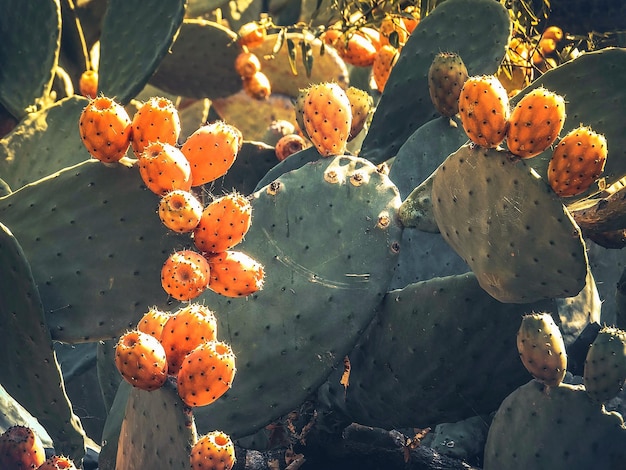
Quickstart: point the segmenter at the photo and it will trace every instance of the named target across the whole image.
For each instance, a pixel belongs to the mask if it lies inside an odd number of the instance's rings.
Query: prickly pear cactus
[[[100,51],[98,91],[109,97],[115,97],[118,102],[126,104],[143,88],[171,46],[183,20],[187,0],[170,0],[166,1],[154,0],[143,1],[109,0],[106,13],[103,20]]]
[[[533,174],[523,161],[514,162],[509,152],[483,148],[469,143],[447,158],[435,173],[432,191],[433,210],[442,236],[469,265],[475,273],[480,284],[490,295],[503,302],[528,302],[555,297],[573,297],[584,288],[587,271],[587,258],[584,243],[579,229],[559,199],[542,180]]]
[[[586,393],[583,386],[563,384],[546,392],[543,384],[533,380],[516,390],[503,401],[492,421],[485,446],[484,470],[510,469],[519,470],[532,468],[538,470],[574,468],[586,469],[590,468],[607,469],[620,468],[626,456],[623,443],[626,430],[622,416],[617,413],[608,413],[598,404],[593,402]],[[577,433],[583,431],[585,437],[583,446],[576,438],[568,438],[572,432]]]
[[[0,19],[0,29],[2,33],[3,43],[0,49],[0,62],[2,66],[0,77],[0,101],[15,118],[21,118],[28,112],[29,108],[42,106],[49,98],[56,66],[59,58],[61,31],[61,9],[59,0],[41,0],[30,2],[25,2],[18,0],[9,0],[3,3],[3,13]]]
[[[456,52],[463,60],[470,75],[490,74],[496,71],[505,53],[511,31],[511,24],[506,10],[500,3],[487,0],[449,0],[437,6],[429,15],[422,19],[403,48],[398,61],[392,71],[362,147],[361,156],[377,163],[392,158],[409,136],[422,125],[438,115],[430,99],[428,87],[428,71],[436,54],[442,51]],[[489,34],[485,34],[485,28],[489,28]]]
[[[123,166],[107,167],[94,160],[88,160],[24,187],[0,200],[0,220],[8,226],[19,239],[30,262],[46,313],[46,320],[53,339],[71,343],[114,338],[137,323],[146,305],[167,306],[167,294],[161,289],[159,274],[163,261],[174,249],[184,245],[188,240],[167,230],[155,213],[159,198],[144,188],[136,169]]]
[[[0,258],[2,289],[0,296],[0,330],[1,334],[0,349],[2,357],[9,358],[0,371],[0,382],[10,395],[17,398],[22,405],[44,426],[52,438],[57,452],[72,456],[77,462],[81,460],[85,452],[85,435],[79,419],[75,415],[65,392],[64,385],[52,346],[52,340],[44,319],[43,308],[31,270],[20,245],[6,226],[0,224]]]
[[[264,265],[266,274],[264,289],[246,299],[228,299],[208,292],[201,299],[215,310],[223,339],[231,344],[237,357],[238,371],[232,389],[212,405],[195,410],[199,429],[208,424],[235,436],[246,435],[296,407],[323,382],[334,367],[341,362],[375,314],[374,310],[386,291],[397,255],[401,230],[395,221],[400,199],[395,186],[368,161],[357,157],[337,156],[318,161],[286,174],[253,194],[253,223],[243,242],[236,247]]]

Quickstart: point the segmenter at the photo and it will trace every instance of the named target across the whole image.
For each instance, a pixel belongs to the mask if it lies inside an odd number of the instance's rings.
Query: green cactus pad
[[[485,446],[484,470],[515,470],[594,469],[617,469],[622,467],[626,454],[623,443],[626,438],[626,427],[620,413],[606,413],[602,407],[588,397],[582,385],[575,386],[563,384],[546,392],[543,384],[534,380],[517,389],[503,401],[492,421]]]
[[[97,376],[104,406],[107,413],[108,414],[114,402],[122,377],[115,364],[115,349],[117,342],[116,338],[113,340],[99,341],[97,344],[96,358],[97,362]]]
[[[102,443],[98,461],[98,466],[99,470],[116,470],[117,453],[119,441],[120,433],[131,391],[133,387],[126,381],[122,380],[115,395],[114,400],[109,410],[109,413],[105,422],[102,433]]]
[[[396,213],[400,200],[395,186],[368,161],[357,157],[340,156],[326,158],[285,174],[252,196],[253,216],[252,225],[243,242],[234,249],[247,254],[265,266],[264,289],[247,298],[231,299],[208,292],[199,298],[214,310],[219,322],[218,338],[231,344],[237,358],[237,373],[231,390],[211,405],[194,410],[199,430],[203,432],[217,428],[235,437],[248,435],[300,405],[326,378],[351,348],[374,315],[375,306],[382,300],[390,279],[397,254],[400,228],[396,221]]]
[[[542,179],[535,176],[523,161],[513,161],[510,153],[495,149],[487,149],[469,144],[450,155],[437,170],[434,177],[432,193],[433,209],[442,236],[469,265],[476,275],[481,286],[491,295],[503,302],[532,302],[540,299],[556,297],[574,297],[585,285],[587,262],[585,247],[580,231],[558,197],[551,190]]]
[[[78,462],[82,459],[85,452],[85,435],[78,417],[73,413],[71,405],[65,393],[64,385],[52,346],[52,340],[44,318],[43,308],[30,267],[20,245],[6,226],[0,224],[0,259],[2,286],[0,297],[0,354],[5,358],[9,358],[0,369],[0,381],[8,393],[20,402],[44,427],[53,439],[56,451],[70,456]]]
[[[465,63],[470,75],[492,74],[496,72],[505,54],[511,30],[511,25],[507,11],[500,3],[489,0],[447,0],[436,7],[429,15],[422,19],[403,48],[398,61],[392,71],[373,118],[369,132],[363,143],[361,155],[377,164],[394,156],[409,136],[423,124],[438,115],[430,98],[428,86],[428,71],[436,54],[442,51],[454,52],[460,55]]]
[[[98,69],[99,77],[98,91],[108,97],[114,98],[122,104],[127,104],[145,85],[163,58],[167,54],[182,23],[185,10],[186,0],[137,0],[133,1],[123,0],[109,0],[103,22],[100,40],[100,57]]]
[[[332,400],[337,408],[345,410],[351,420],[367,425],[391,428],[435,426],[439,422],[458,421],[478,414],[491,412],[512,391],[527,380],[528,374],[520,363],[514,340],[520,315],[535,309],[544,308],[554,310],[554,304],[548,300],[532,304],[501,304],[481,289],[474,274],[467,274],[431,279],[389,292],[380,307],[377,317],[349,355],[351,364],[350,383],[345,391],[335,373],[335,380],[329,381],[326,399]]]
[[[294,98],[298,96],[299,90],[307,87],[313,84],[331,81],[339,84],[345,89],[349,84],[349,75],[346,65],[333,47],[325,47],[322,55],[320,51],[322,41],[311,37],[307,38],[303,33],[286,33],[284,40],[292,40],[296,46],[296,58],[295,63],[297,75],[293,75],[289,61],[289,56],[286,44],[272,57],[272,50],[276,43],[278,34],[268,35],[262,45],[252,51],[258,56],[261,62],[261,71],[269,78],[272,88],[272,93],[280,93]],[[310,44],[313,61],[310,78],[307,74],[303,63],[300,43],[306,40]]]
[[[618,48],[611,48],[583,54],[577,58],[545,73],[511,100],[512,107],[530,91],[541,86],[564,97],[566,101],[566,120],[561,136],[582,124],[590,127],[596,132],[604,135],[607,140],[608,155],[604,171],[601,176],[606,177],[607,185],[613,184],[626,174],[626,135],[623,124],[623,111],[626,107],[626,90],[621,79],[626,73],[626,49]],[[553,151],[549,149],[536,157],[529,159],[528,164],[536,170],[538,174],[547,179],[547,167]],[[568,202],[580,199],[588,195],[588,191],[572,198],[567,198]],[[590,191],[597,190],[592,184]]]
[[[83,144],[80,137],[78,123],[81,112],[88,103],[88,99],[78,96],[74,96],[62,100],[49,107],[27,116],[10,134],[0,141],[0,175],[14,190],[62,169],[87,160],[91,157]]]
[[[170,253],[189,243],[189,239],[168,231],[157,216],[158,197],[144,187],[137,170],[120,165],[109,167],[90,159],[26,186],[0,200],[0,220],[7,224],[19,238],[30,262],[42,299],[48,324],[53,339],[72,343],[114,338],[136,324],[147,305],[166,306],[168,299],[160,284],[160,268]]]
[[[36,0],[30,1],[8,0],[3,2],[0,20],[0,31],[2,31],[2,47],[0,47],[0,101],[12,115],[19,119],[27,113],[28,108],[39,105],[46,100],[51,89],[60,49],[61,25],[61,8],[58,0]]]
[[[237,36],[231,30],[213,22],[198,19],[184,21],[170,53],[163,60],[150,82],[157,87],[174,94],[198,99],[203,98],[218,98],[230,95],[242,89],[241,79],[234,69],[235,59],[242,49],[236,42]]]
[[[142,470],[148,468],[160,468],[188,470],[190,466],[189,458],[191,447],[197,438],[193,419],[191,413],[181,400],[173,383],[168,382],[160,389],[150,392],[132,388],[129,395],[120,431],[115,470]]]
[[[259,190],[284,174],[290,171],[300,168],[306,164],[320,160],[320,155],[316,148],[312,146],[289,156],[289,157],[272,167],[257,184],[255,191]]]

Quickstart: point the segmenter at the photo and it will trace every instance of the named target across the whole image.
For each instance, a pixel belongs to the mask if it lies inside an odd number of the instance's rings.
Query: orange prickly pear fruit
[[[215,253],[225,251],[240,243],[249,229],[251,224],[252,207],[249,200],[241,194],[234,192],[214,200],[204,208],[198,225],[193,232],[195,245],[200,251]]]
[[[405,28],[410,35],[413,31],[418,25],[421,18],[420,14],[419,9],[414,6],[410,6],[404,9],[404,13],[410,15],[410,18],[406,16],[403,16],[402,19]]]
[[[547,28],[546,28],[541,37],[543,38],[552,39],[557,42],[563,39],[564,34],[562,29],[560,27],[556,26],[551,26]]]
[[[165,351],[162,345],[155,337],[137,330],[131,330],[120,337],[116,346],[115,357],[115,363],[118,370],[125,380],[135,387],[143,390],[150,391],[160,388],[167,378],[167,360]]]
[[[223,432],[215,430],[201,437],[192,447],[190,455],[191,470],[231,470],[236,462],[235,455],[235,447],[230,437]]]
[[[232,250],[214,254],[207,254],[207,258],[211,269],[209,289],[219,294],[229,297],[240,297],[250,295],[262,288],[264,280],[264,270],[262,265],[252,258],[244,253]]]
[[[165,226],[174,231],[180,233],[185,233],[192,232],[197,226],[200,221],[203,209],[201,203],[191,192],[182,190],[173,190],[162,197],[159,203],[158,213],[161,220]]]
[[[379,50],[382,45],[380,32],[373,28],[367,27],[362,27],[356,31],[356,34],[359,34],[367,38],[372,44],[376,50]]]
[[[201,127],[188,137],[181,150],[191,166],[191,185],[195,187],[211,182],[226,174],[234,162],[242,144],[241,132],[235,127],[221,121],[217,121]]]
[[[386,17],[381,24],[379,30],[381,37],[381,45],[391,45],[397,48],[401,48],[407,41],[409,33],[406,28],[405,24],[400,17]],[[394,41],[394,35],[396,38]]]
[[[258,100],[266,100],[271,94],[271,84],[268,77],[262,71],[257,71],[252,76],[243,78],[243,88],[247,95]]]
[[[490,148],[498,146],[505,139],[509,116],[509,102],[506,90],[497,78],[491,75],[469,77],[462,88],[459,100],[459,112],[464,130],[472,141],[481,146]]]
[[[367,36],[354,32],[345,34],[336,40],[334,45],[341,58],[347,63],[354,66],[367,67],[372,65],[376,54],[377,49]]]
[[[210,267],[207,261],[201,254],[191,250],[181,250],[174,253],[168,257],[163,266],[161,272],[161,280],[162,286],[166,293],[177,300],[186,301],[193,299],[200,295],[208,286],[210,278]]]
[[[167,358],[168,366],[168,373],[171,375],[176,375],[182,364],[186,355],[203,342],[215,340],[217,336],[217,322],[214,314],[210,309],[203,305],[199,304],[191,304],[181,308],[169,317],[163,328],[161,336],[161,343],[164,347]]]
[[[259,72],[261,69],[261,64],[258,58],[255,54],[250,52],[244,51],[239,54],[236,58],[234,66],[238,74],[243,78],[249,78],[253,77],[255,73]]]
[[[437,111],[444,116],[449,117],[455,116],[459,110],[459,97],[463,86],[468,78],[468,71],[462,59],[458,54],[450,52],[440,52],[434,58],[428,72],[428,81],[430,97]]]
[[[125,109],[113,100],[104,96],[93,99],[84,109],[79,120],[79,129],[82,142],[93,157],[103,162],[109,163],[119,161],[125,154],[130,146],[131,132],[131,121]]]
[[[363,128],[368,118],[373,105],[373,97],[368,93],[355,87],[351,86],[346,90],[346,94],[350,102],[352,118],[348,141],[350,141],[356,137]]]
[[[304,124],[309,138],[322,156],[340,155],[345,153],[347,140],[349,135],[352,121],[352,114],[350,102],[345,92],[338,84],[328,82],[312,85],[307,92],[303,109]]]
[[[29,427],[17,425],[9,428],[0,436],[0,468],[8,470],[36,469],[46,461],[43,444],[38,436]]]
[[[178,393],[185,404],[191,407],[205,406],[214,402],[230,389],[236,372],[235,357],[230,345],[221,341],[213,340],[204,342],[187,354],[178,372],[177,379]]]
[[[240,46],[245,47],[250,50],[252,50],[262,45],[266,36],[266,31],[264,27],[255,22],[250,22],[241,26],[238,31],[238,42]]]
[[[166,143],[172,145],[176,145],[181,131],[181,124],[178,112],[174,105],[169,99],[160,97],[153,97],[141,105],[135,114],[132,120],[132,140],[131,145],[136,156],[139,157],[150,143],[157,142]]]
[[[529,158],[539,154],[551,146],[556,140],[563,127],[565,120],[565,103],[562,97],[542,87],[539,87],[525,95],[517,104],[511,113],[506,136],[508,149],[512,153],[522,158]]]
[[[390,75],[391,71],[398,59],[400,51],[391,45],[387,44],[380,48],[376,55],[372,69],[372,75],[377,88],[381,94],[384,90],[385,86]]]
[[[68,458],[64,456],[60,456],[54,455],[45,461],[37,470],[77,470],[77,468],[72,461]]]
[[[81,95],[91,99],[93,99],[97,96],[98,80],[98,73],[94,70],[85,70],[81,75],[79,82],[79,91]]]
[[[279,139],[275,146],[275,153],[279,162],[285,159],[291,155],[304,149],[308,147],[306,140],[298,134],[289,134],[284,136]]]
[[[172,313],[160,310],[156,307],[151,307],[143,316],[137,324],[137,330],[150,335],[160,341],[164,325],[170,317]]]
[[[563,339],[560,330],[549,313],[536,313],[523,316],[517,335],[517,346],[520,357],[527,370],[533,375],[535,379],[552,387],[558,386],[562,381],[565,375],[567,366],[567,356]]]
[[[178,189],[189,191],[191,187],[191,168],[189,163],[181,151],[172,145],[159,142],[152,142],[145,149],[138,159],[139,171],[143,181],[147,188],[158,195],[164,195],[169,192]]]
[[[548,166],[548,180],[551,187],[559,196],[566,197],[578,195],[587,190],[597,179],[604,169],[607,156],[607,143],[604,136],[596,133],[590,127],[582,126],[569,132],[559,143],[555,148]]]

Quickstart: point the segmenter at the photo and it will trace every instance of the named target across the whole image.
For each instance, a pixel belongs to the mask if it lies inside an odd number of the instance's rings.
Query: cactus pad
[[[200,298],[216,312],[221,339],[230,343],[237,358],[237,374],[232,389],[212,405],[194,410],[199,430],[203,432],[217,428],[235,436],[247,435],[296,407],[324,381],[333,367],[339,364],[373,316],[375,305],[384,297],[395,262],[400,230],[395,218],[400,201],[396,187],[367,160],[339,155],[312,163],[285,174],[252,196],[253,218],[251,229],[237,248],[264,265],[266,275],[264,289],[246,298],[230,299],[207,292]]]
[[[433,209],[442,236],[469,265],[476,274],[480,284],[487,292],[502,302],[530,302],[544,298],[574,296],[586,285],[587,261],[584,243],[579,229],[558,198],[541,179],[533,175],[523,161],[513,162],[510,153],[494,149],[486,149],[469,144],[463,147],[449,157],[438,169],[434,177],[432,193]]]
[[[99,82],[98,91],[109,97],[113,97],[122,104],[127,104],[145,85],[171,46],[183,20],[186,0],[149,0],[143,1],[109,0],[103,23],[100,41]]]

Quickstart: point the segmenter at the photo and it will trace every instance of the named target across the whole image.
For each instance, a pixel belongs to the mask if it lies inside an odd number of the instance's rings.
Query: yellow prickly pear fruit
[[[383,92],[391,72],[391,71],[398,59],[399,53],[398,49],[388,44],[381,47],[376,54],[372,68],[372,75],[377,88],[380,93]]]
[[[581,126],[569,132],[559,143],[555,148],[548,166],[548,181],[553,190],[561,197],[575,196],[584,192],[595,182],[604,169],[607,156],[607,143],[604,136],[596,133],[589,127]]]
[[[507,133],[507,145],[510,152],[522,158],[530,158],[539,154],[551,146],[556,140],[563,127],[565,120],[565,103],[563,97],[544,88],[540,87],[525,95],[517,104],[511,113]]]
[[[509,116],[509,102],[506,90],[497,78],[491,75],[469,77],[462,88],[459,100],[459,112],[464,130],[472,141],[480,146],[490,148],[496,147],[505,139]]]
[[[435,56],[428,72],[428,81],[430,97],[437,111],[444,116],[451,117],[457,114],[459,110],[459,97],[463,86],[468,77],[468,71],[462,59],[458,54],[450,52],[441,52]]]
[[[202,215],[203,209],[202,204],[191,192],[183,190],[174,190],[165,194],[159,202],[158,213],[163,224],[170,229],[179,233],[187,233],[193,231],[199,223]]]
[[[533,375],[535,379],[551,387],[556,387],[561,383],[566,373],[567,359],[564,342],[560,330],[549,313],[535,313],[524,316],[517,334],[517,346],[520,357],[527,370]]]
[[[313,85],[308,89],[304,104],[303,111],[304,124],[309,138],[323,157],[344,154],[352,122],[352,114],[350,101],[344,90],[336,83],[327,82]]]
[[[355,138],[363,128],[366,122],[373,105],[373,99],[370,94],[355,87],[351,86],[346,90],[346,94],[350,102],[352,115],[352,121],[348,138],[349,141]]]

